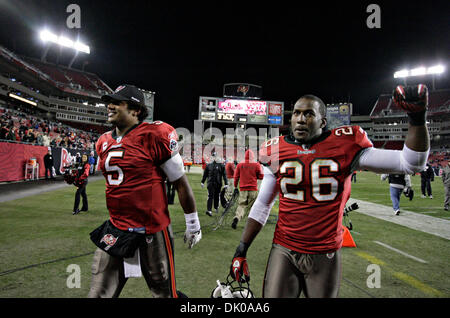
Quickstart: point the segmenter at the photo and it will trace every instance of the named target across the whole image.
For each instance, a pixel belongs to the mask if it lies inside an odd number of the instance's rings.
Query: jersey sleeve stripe
[[[173,255],[172,242],[169,236],[169,234],[167,228],[163,230],[164,237],[166,249],[167,254],[169,262],[169,269],[170,271],[169,276],[171,289],[171,293],[173,298],[178,298],[177,294],[175,278],[174,260]]]

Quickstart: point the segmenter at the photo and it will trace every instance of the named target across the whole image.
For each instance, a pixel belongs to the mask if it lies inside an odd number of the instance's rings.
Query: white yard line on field
[[[397,224],[416,230],[444,238],[450,241],[450,220],[448,220],[418,213],[402,210],[399,216],[394,215],[392,211],[392,207],[361,200],[350,198],[349,203],[357,202],[360,208],[354,212],[356,213],[360,213]]]
[[[428,262],[424,260],[417,257],[411,255],[407,253],[393,247],[381,242],[377,241],[372,241],[384,247],[400,254],[404,256],[412,259],[421,263],[425,263],[424,264],[428,263]]]

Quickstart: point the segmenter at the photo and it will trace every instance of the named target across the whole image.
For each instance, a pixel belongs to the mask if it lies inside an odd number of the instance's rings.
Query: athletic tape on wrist
[[[184,214],[186,223],[186,229],[190,232],[196,232],[200,230],[200,224],[197,211],[192,213],[186,214],[187,213]]]

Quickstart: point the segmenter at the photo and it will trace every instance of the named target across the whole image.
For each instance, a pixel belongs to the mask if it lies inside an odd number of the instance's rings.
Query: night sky
[[[257,84],[263,86],[263,99],[284,101],[287,107],[303,94],[315,94],[326,102],[353,102],[354,113],[368,114],[381,93],[390,93],[398,82],[392,77],[395,71],[404,68],[442,63],[449,66],[450,48],[450,1],[324,1],[312,1],[310,5],[302,1],[263,1],[247,2],[223,1],[219,3],[192,1],[177,2],[133,1],[36,1],[0,0],[0,44],[20,55],[40,58],[44,47],[38,37],[39,30],[45,27],[56,33],[64,32],[70,37],[78,36],[91,47],[91,55],[80,54],[74,64],[74,68],[81,68],[82,62],[89,61],[84,70],[98,74],[113,90],[118,84],[129,83],[156,92],[154,117],[168,122],[175,127],[193,128],[193,120],[198,117],[198,96],[222,96],[223,84],[237,82]],[[66,8],[72,2],[81,7],[81,29],[68,29]],[[381,29],[369,29],[365,23],[369,15],[365,9],[372,3],[377,3],[381,9]],[[448,71],[436,79],[436,88],[450,88]],[[65,49],[61,63],[67,65],[74,54]],[[49,61],[55,60],[56,49],[48,54]]]

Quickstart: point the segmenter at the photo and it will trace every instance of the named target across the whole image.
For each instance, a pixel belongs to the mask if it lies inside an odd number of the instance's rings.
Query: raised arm
[[[415,86],[398,86],[393,93],[393,101],[401,108],[406,111],[409,119],[409,124],[408,131],[402,151],[368,148],[363,151],[358,158],[354,170],[361,170],[365,169],[379,173],[398,173],[413,174],[424,170],[428,157],[430,145],[429,135],[426,123],[426,112],[428,104],[428,88],[424,85],[420,84]]]

